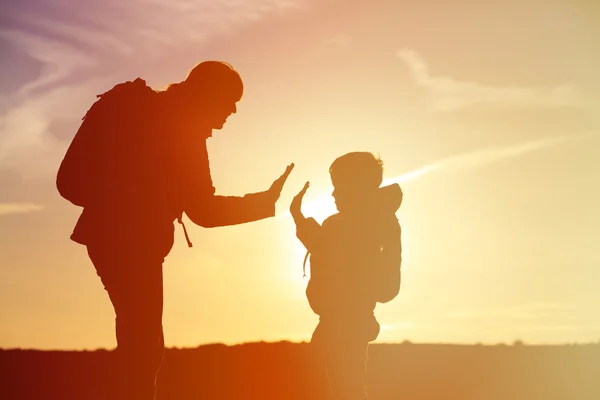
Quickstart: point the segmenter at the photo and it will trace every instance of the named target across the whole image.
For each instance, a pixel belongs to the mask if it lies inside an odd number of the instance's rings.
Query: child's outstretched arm
[[[290,212],[296,225],[296,235],[310,253],[313,253],[316,247],[320,241],[321,227],[313,218],[307,218],[302,214],[301,207],[303,198],[309,186],[309,182],[306,182],[303,188],[293,199],[290,206]]]

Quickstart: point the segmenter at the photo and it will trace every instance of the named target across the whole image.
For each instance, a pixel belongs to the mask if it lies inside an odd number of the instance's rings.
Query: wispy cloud
[[[445,317],[452,319],[470,320],[475,319],[496,319],[500,318],[525,320],[551,317],[557,314],[565,312],[572,312],[576,307],[575,303],[555,302],[532,302],[506,308],[476,310],[462,310],[449,313]]]
[[[40,75],[33,81],[25,83],[18,91],[19,98],[23,98],[33,90],[47,86],[59,81],[70,76],[77,68],[94,65],[95,63],[93,59],[82,51],[65,42],[51,38],[46,38],[34,33],[16,29],[2,29],[0,32],[0,38],[10,42],[33,59],[41,63],[42,67]]]
[[[448,157],[424,166],[391,179],[386,179],[385,183],[390,184],[395,182],[402,183],[439,171],[448,171],[472,168],[497,162],[540,150],[549,147],[556,146],[569,140],[573,140],[575,136],[555,136],[532,141],[522,142],[514,144],[492,146]]]
[[[416,84],[426,89],[430,97],[432,109],[443,111],[451,111],[477,105],[491,105],[499,107],[544,108],[554,108],[581,105],[583,100],[580,94],[572,84],[566,84],[544,87],[535,87],[515,85],[505,86],[500,86],[471,81],[461,81],[451,77],[431,74],[428,65],[418,53],[410,49],[402,49],[395,54],[407,65]]]
[[[24,160],[30,160],[41,153],[47,154],[53,145],[56,149],[64,144],[46,138],[69,137],[64,134],[45,135],[55,120],[79,119],[95,99],[94,95],[123,80],[153,72],[155,61],[189,48],[198,51],[207,42],[220,36],[231,34],[246,26],[279,14],[288,12],[304,5],[307,0],[228,0],[206,1],[178,0],[134,0],[126,2],[110,0],[80,4],[65,0],[56,0],[50,3],[39,0],[27,0],[11,3],[3,8],[0,38],[12,45],[10,50],[24,53],[29,57],[31,65],[39,66],[39,72],[35,78],[21,83],[15,93],[0,95],[0,161],[4,167],[13,167]],[[11,79],[11,73],[25,66],[8,64],[9,57],[0,61],[4,79]]]
[[[591,136],[595,134],[586,132],[578,135],[549,137],[541,139],[513,144],[491,146],[452,156],[442,159],[395,177],[385,179],[383,184],[388,185],[394,183],[404,183],[434,173],[447,172],[478,167],[497,162],[565,143],[571,140]],[[328,216],[336,212],[335,204],[331,196],[320,196],[314,200],[303,204],[303,212],[321,221]],[[284,211],[281,216],[290,216],[289,211]]]
[[[245,26],[275,14],[287,11],[301,5],[303,0],[248,0],[244,1],[228,0],[206,1],[180,0],[176,1],[158,0],[132,0],[127,2],[108,0],[76,5],[66,0],[56,0],[50,4],[33,0],[26,0],[7,7],[5,11],[7,22],[3,24],[0,33],[4,39],[14,44],[44,65],[43,72],[37,80],[29,84],[37,87],[53,83],[71,73],[78,67],[89,66],[95,63],[105,69],[110,68],[119,57],[130,57],[130,63],[137,62],[132,57],[146,57],[159,54],[165,55],[193,44],[200,44],[219,35],[232,33]],[[124,66],[120,62],[116,69],[120,69]]]
[[[42,205],[31,203],[0,203],[0,216],[15,214],[19,214],[33,212],[42,210],[45,207]]]
[[[349,36],[341,33],[331,36],[326,38],[322,43],[322,49],[330,51],[342,51],[350,49],[350,40]]]
[[[416,325],[417,324],[413,321],[400,321],[402,322],[398,322],[390,324],[381,324],[380,328],[382,332],[395,331],[400,331],[413,330]]]
[[[89,98],[93,100],[95,81],[92,80],[76,88],[67,86],[53,89],[41,94],[29,96],[19,104],[7,110],[0,118],[0,161],[3,167],[9,167],[26,163],[39,162],[36,158],[59,145],[55,139],[56,133],[48,134],[53,125],[52,122],[76,118],[78,123],[74,126],[76,130],[80,121],[78,117],[83,115],[90,104]]]
[[[447,313],[442,320],[443,325],[449,328],[453,326],[472,327],[495,337],[511,335],[515,338],[535,338],[534,341],[539,341],[542,336],[544,342],[562,342],[561,335],[568,332],[584,341],[594,338],[599,330],[598,326],[590,325],[583,321],[572,317],[580,313],[579,307],[574,302],[547,302],[542,301],[521,304],[513,306],[496,308],[486,308],[467,310],[459,310]]]

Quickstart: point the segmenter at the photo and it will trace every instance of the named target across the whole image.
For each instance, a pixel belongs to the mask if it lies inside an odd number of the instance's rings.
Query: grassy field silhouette
[[[369,349],[369,366],[367,382],[372,400],[428,399],[467,400],[591,400],[600,398],[600,344],[531,346],[518,343],[507,345],[405,344],[372,344]],[[317,400],[326,399],[325,383],[318,378],[308,344],[287,342],[267,343],[260,342],[230,346],[215,344],[183,349],[171,348],[167,349],[159,378],[157,400],[220,399],[224,400],[243,399],[312,399]],[[48,351],[13,349],[0,350],[0,399],[55,399],[68,400],[83,399],[96,400],[108,398],[108,389],[104,381],[110,375],[109,363],[114,352],[105,350],[89,351]]]

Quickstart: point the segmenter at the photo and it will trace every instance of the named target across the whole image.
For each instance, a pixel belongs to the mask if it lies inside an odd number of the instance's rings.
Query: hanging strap
[[[193,244],[192,244],[188,235],[188,233],[184,223],[182,219],[182,212],[178,217],[178,221],[182,226],[187,243],[189,248],[193,247]]]
[[[303,278],[306,277],[306,263],[311,252],[307,251],[304,259],[303,266]]]

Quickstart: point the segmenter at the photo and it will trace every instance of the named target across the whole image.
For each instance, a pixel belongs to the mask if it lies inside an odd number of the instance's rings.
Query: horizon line
[[[600,337],[597,341],[579,342],[576,341],[572,342],[553,342],[541,343],[529,342],[519,339],[514,340],[510,342],[470,342],[466,343],[458,342],[446,342],[442,341],[436,342],[415,342],[410,340],[406,340],[399,342],[372,342],[368,345],[395,345],[399,346],[404,345],[435,346],[462,346],[485,347],[496,347],[500,346],[509,347],[556,347],[579,346],[600,346]],[[199,344],[195,346],[165,346],[165,350],[195,350],[203,347],[216,346],[220,346],[229,348],[247,345],[268,345],[281,344],[304,345],[309,345],[311,341],[301,341],[281,340],[273,341],[261,340],[228,344],[221,342],[210,342]],[[27,351],[50,352],[106,352],[115,351],[117,348],[89,348],[71,349],[20,347],[0,347],[0,352],[7,351]]]

